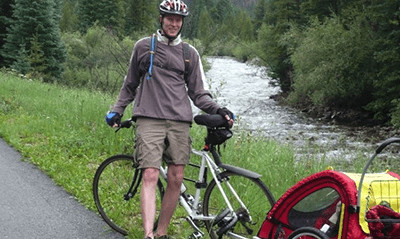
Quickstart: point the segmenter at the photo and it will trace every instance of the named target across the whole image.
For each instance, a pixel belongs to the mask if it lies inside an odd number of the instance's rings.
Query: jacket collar
[[[158,31],[157,29],[157,39],[158,41],[168,45],[175,46],[182,42],[181,38],[181,34],[178,35],[174,40],[170,41],[166,36],[162,35],[160,28]]]

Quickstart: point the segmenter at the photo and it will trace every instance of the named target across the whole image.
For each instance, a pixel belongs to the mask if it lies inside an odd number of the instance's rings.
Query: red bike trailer
[[[265,239],[293,239],[297,238],[344,239],[400,238],[400,176],[394,172],[366,173],[369,166],[376,156],[389,144],[400,142],[400,138],[392,138],[383,142],[378,148],[365,167],[362,174],[341,172],[332,170],[326,170],[312,175],[302,180],[292,187],[280,198],[269,212],[258,234],[258,238]]]

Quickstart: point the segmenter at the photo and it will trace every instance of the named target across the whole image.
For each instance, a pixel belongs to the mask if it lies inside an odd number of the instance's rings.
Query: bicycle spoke
[[[131,195],[130,199],[126,201],[125,196],[129,191],[132,184],[133,176],[135,171],[133,167],[133,158],[129,156],[118,155],[105,160],[104,162],[99,168],[95,176],[93,186],[94,199],[99,212],[103,219],[115,230],[124,235],[136,233],[138,238],[142,237],[142,230],[138,230],[138,228],[142,228],[142,221],[140,203],[140,185],[136,194]],[[161,182],[159,182],[158,188],[157,205],[161,205],[162,191],[163,193]]]
[[[274,203],[269,201],[269,192],[262,183],[261,181],[248,178],[243,176],[228,172],[226,172],[221,175],[226,180],[222,180],[221,185],[228,199],[231,204],[238,219],[234,227],[228,229],[229,232],[247,238],[251,238],[255,236],[265,218],[266,214]],[[212,181],[204,196],[204,209],[203,211],[205,215],[217,215],[228,208],[224,200],[221,193],[216,185],[215,181]],[[218,234],[225,231],[223,227],[227,227],[232,219],[232,215],[230,214],[218,223],[206,222],[207,228],[210,234],[211,238],[215,239],[220,238]],[[232,193],[227,185],[227,181],[231,185],[240,199],[239,202],[234,194]],[[240,201],[244,203],[245,209],[240,202]]]

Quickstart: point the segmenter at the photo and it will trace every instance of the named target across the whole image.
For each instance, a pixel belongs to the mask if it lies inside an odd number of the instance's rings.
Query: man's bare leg
[[[157,236],[166,235],[169,224],[177,204],[180,193],[180,190],[184,175],[184,165],[168,165],[168,183],[167,187],[162,203],[160,216],[158,225],[157,230]]]
[[[143,221],[143,225],[145,237],[154,238],[153,232],[153,228],[155,219],[156,209],[156,186],[158,181],[159,169],[153,168],[147,168],[143,170],[142,179],[141,202],[141,210]]]

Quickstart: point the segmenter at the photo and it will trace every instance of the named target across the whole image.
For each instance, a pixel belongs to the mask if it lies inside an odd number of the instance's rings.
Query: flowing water
[[[375,140],[371,140],[366,128],[359,128],[331,125],[309,117],[288,107],[280,105],[270,97],[279,93],[280,89],[272,79],[267,74],[266,68],[261,67],[239,62],[231,58],[212,57],[207,59],[211,65],[211,69],[206,74],[211,92],[216,95],[216,99],[219,104],[226,107],[235,113],[237,117],[236,130],[245,130],[264,137],[271,138],[280,142],[294,147],[298,156],[310,155],[330,159],[334,158],[351,160],[356,155],[362,153],[369,157],[377,147],[378,143],[382,142],[385,138],[380,138]]]

